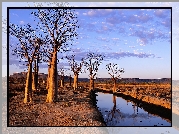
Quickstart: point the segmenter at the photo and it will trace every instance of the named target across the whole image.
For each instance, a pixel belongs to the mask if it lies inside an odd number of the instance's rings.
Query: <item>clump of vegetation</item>
[[[81,62],[77,63],[79,62],[75,61],[75,55],[70,55],[72,56],[67,56],[65,57],[69,60],[68,61],[71,68],[71,70],[74,74],[74,83],[73,86],[75,91],[78,87],[78,77],[80,72],[82,72],[82,67],[84,63],[84,59],[82,57]]]
[[[89,71],[90,83],[89,89],[92,90],[94,90],[94,80],[98,70],[100,64],[101,64],[104,57],[104,55],[101,55],[92,53],[88,53],[87,56],[87,58],[85,58],[84,65],[85,65],[87,70]]]
[[[110,63],[106,65],[106,69],[108,70],[108,74],[110,75],[112,80],[114,83],[113,89],[113,93],[117,92],[116,91],[116,84],[117,78],[118,80],[123,72],[124,74],[124,69],[121,68],[121,70],[117,65],[117,64],[112,63],[114,64]]]

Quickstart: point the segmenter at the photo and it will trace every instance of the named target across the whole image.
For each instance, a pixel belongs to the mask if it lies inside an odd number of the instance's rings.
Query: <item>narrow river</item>
[[[161,118],[160,116],[152,114],[149,113],[142,108],[138,106],[134,102],[127,100],[126,100],[121,97],[117,97],[112,94],[106,93],[98,92],[96,94],[98,95],[96,96],[97,102],[97,106],[99,110],[102,114],[105,122],[106,122],[107,126],[171,126],[171,122]]]

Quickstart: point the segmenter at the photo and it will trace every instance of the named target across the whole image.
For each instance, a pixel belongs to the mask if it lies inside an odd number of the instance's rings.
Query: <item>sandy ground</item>
[[[19,92],[14,96],[10,98],[9,107],[9,125],[12,126],[105,126],[105,124],[101,121],[103,120],[101,114],[93,104],[93,103],[90,98],[90,92],[83,89],[74,92],[73,89],[64,89],[62,92],[62,89],[59,89],[58,100],[59,98],[58,102],[50,104],[45,102],[46,96],[45,94],[34,94],[33,97],[33,103],[25,104],[23,102],[24,94],[23,92]]]

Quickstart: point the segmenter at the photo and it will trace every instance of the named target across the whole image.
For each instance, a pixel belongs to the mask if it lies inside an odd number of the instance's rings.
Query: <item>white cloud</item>
[[[21,24],[25,24],[25,22],[23,21],[18,22]]]
[[[11,14],[17,17],[19,17],[17,14],[13,13]]]
[[[135,46],[129,46],[129,48],[135,48]]]
[[[112,40],[119,40],[119,38],[112,38]]]
[[[96,12],[94,10],[91,10],[86,13],[90,16],[92,16],[96,15]]]
[[[81,13],[77,12],[75,13],[78,15]]]

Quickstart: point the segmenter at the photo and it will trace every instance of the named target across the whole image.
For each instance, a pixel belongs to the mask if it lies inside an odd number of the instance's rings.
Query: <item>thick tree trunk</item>
[[[74,90],[76,90],[78,86],[78,74],[75,74],[74,77],[74,85],[73,83]]]
[[[35,91],[36,89],[36,81],[35,72],[32,72],[32,90]]]
[[[49,74],[49,76],[47,80],[48,82],[47,81],[48,85],[48,92],[46,102],[47,102],[51,103],[55,101],[54,99],[57,99],[53,97],[55,97],[55,92],[58,90],[55,89],[56,85],[56,79],[55,78],[57,74],[56,73],[56,64],[55,66],[56,62],[55,59],[56,61],[56,56],[57,56],[55,52],[52,54],[52,59],[50,63],[50,69],[48,70],[49,72],[48,76]]]
[[[114,77],[113,81],[114,81],[113,93],[117,92],[116,91],[116,79]]]
[[[90,90],[94,90],[94,80],[93,76],[90,76]]]
[[[28,71],[26,81],[25,94],[24,103],[31,102],[32,102],[32,63],[29,63]]]
[[[38,80],[38,61],[36,60],[34,60],[34,71],[32,75],[32,80],[33,78],[32,83],[32,89],[33,91],[37,90]]]
[[[55,54],[55,94],[54,98],[55,96],[55,101],[59,100],[58,99],[58,77],[57,64],[57,51]]]
[[[46,87],[47,91],[49,88],[49,83],[50,71],[50,65],[48,68],[48,74],[46,84],[47,84]]]
[[[64,87],[64,76],[61,76],[60,85],[60,87]]]
[[[38,82],[38,71],[35,76],[35,88],[37,91],[38,84],[39,80]]]
[[[35,73],[35,88],[37,91],[38,83],[38,73],[39,69],[38,64],[38,58],[37,60]]]
[[[78,87],[78,73],[76,77],[77,78],[76,81],[76,90]]]

